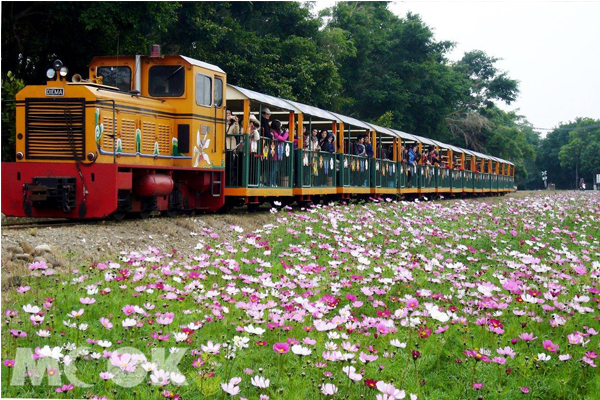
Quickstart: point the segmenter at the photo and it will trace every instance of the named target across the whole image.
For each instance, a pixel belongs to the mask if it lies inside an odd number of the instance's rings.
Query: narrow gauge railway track
[[[20,222],[14,223],[2,224],[2,229],[17,230],[22,229],[45,228],[58,228],[72,226],[76,226],[82,224],[90,225],[92,224],[96,224],[101,221],[68,221],[61,220],[57,221],[52,221]]]

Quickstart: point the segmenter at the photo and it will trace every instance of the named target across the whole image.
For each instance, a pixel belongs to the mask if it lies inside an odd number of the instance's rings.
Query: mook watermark
[[[94,360],[105,360],[106,368],[100,372],[97,379],[110,380],[116,385],[126,388],[130,388],[146,382],[156,386],[165,386],[169,384],[180,386],[187,386],[186,377],[179,371],[178,366],[186,352],[187,348],[152,348],[149,358],[141,351],[132,347],[122,347],[112,351],[105,350],[101,353],[93,352],[87,347],[78,348],[65,354],[63,348],[57,347],[44,346],[43,348],[17,348],[15,358],[11,363],[12,371],[11,386],[23,386],[29,380],[33,386],[41,386],[46,376],[48,385],[61,387],[69,390],[75,387],[82,388],[88,388],[94,386],[82,380],[75,361],[79,359]],[[70,382],[66,385],[63,384],[63,376]]]

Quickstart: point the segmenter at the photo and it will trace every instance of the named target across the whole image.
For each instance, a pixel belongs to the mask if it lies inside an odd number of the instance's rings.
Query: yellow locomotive
[[[58,60],[48,72],[48,83],[44,86],[28,86],[17,94],[17,113],[16,162],[2,164],[2,211],[7,215],[37,217],[102,218],[113,215],[119,218],[131,212],[147,215],[160,212],[175,213],[184,210],[218,210],[224,203],[224,159],[223,146],[226,73],[216,66],[183,56],[151,56],[97,57],[90,63],[88,80],[75,75],[70,83],[66,81],[67,70]]]

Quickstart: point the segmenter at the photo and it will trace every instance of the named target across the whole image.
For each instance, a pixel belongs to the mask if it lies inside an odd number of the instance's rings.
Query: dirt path
[[[16,229],[3,229],[1,235],[2,287],[15,286],[14,277],[27,273],[26,267],[36,255],[45,256],[47,260],[66,268],[70,268],[115,259],[120,252],[141,251],[153,245],[162,251],[170,251],[176,249],[181,252],[193,251],[199,240],[199,236],[206,227],[224,239],[232,234],[231,225],[241,226],[247,231],[258,229],[268,223],[274,222],[274,216],[264,206],[259,212],[249,213],[243,209],[239,209],[229,214],[206,215],[171,218],[136,219],[121,221],[106,221],[90,223],[83,223],[71,226]],[[518,192],[502,197],[490,197],[471,199],[467,201],[478,201],[495,202],[502,201],[508,197],[521,198],[538,193],[548,194],[548,192]],[[10,224],[16,221],[24,222],[28,219],[3,218],[1,224]],[[35,247],[49,245],[50,252],[34,252]],[[461,199],[441,200],[450,204]]]

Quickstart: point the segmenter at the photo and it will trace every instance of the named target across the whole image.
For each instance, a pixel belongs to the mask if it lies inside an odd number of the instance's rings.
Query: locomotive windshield
[[[149,95],[157,97],[178,97],[184,95],[185,79],[185,72],[183,66],[153,66],[149,72]]]
[[[98,67],[97,72],[97,76],[102,76],[103,80],[102,82],[104,85],[118,87],[122,91],[129,92],[131,89],[131,67],[121,66],[117,67],[113,66],[104,66],[102,67]]]

